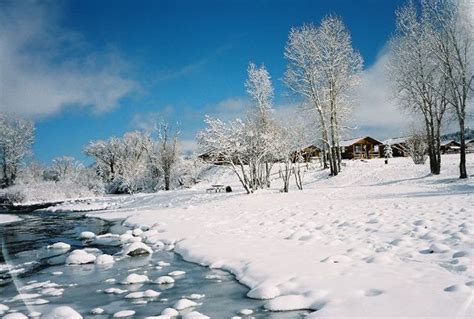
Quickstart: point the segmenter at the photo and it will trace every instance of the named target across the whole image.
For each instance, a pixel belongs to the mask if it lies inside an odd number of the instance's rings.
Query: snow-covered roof
[[[448,144],[453,142],[457,144],[459,144],[456,140],[450,139],[452,140],[446,140],[440,141],[440,145],[443,146],[447,145]]]
[[[347,140],[344,140],[340,142],[340,146],[345,147],[350,146],[366,138],[369,138],[378,142],[380,143],[382,143],[377,140],[371,137],[367,136],[362,136],[364,137],[360,137]]]
[[[390,138],[381,142],[385,145],[391,145],[405,143],[408,138],[409,137],[396,137],[394,138]]]

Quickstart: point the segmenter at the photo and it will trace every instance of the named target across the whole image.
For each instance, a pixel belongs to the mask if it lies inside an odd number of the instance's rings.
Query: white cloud
[[[390,54],[388,50],[383,50],[373,65],[363,72],[361,85],[358,90],[358,104],[354,108],[354,122],[357,127],[354,135],[374,134],[378,137],[383,138],[402,134],[411,115],[406,114],[398,105],[391,90],[391,82],[386,67]]]
[[[41,3],[34,1],[5,2],[0,9],[0,112],[13,113],[28,116],[39,116],[57,113],[65,107],[75,105],[92,107],[93,111],[98,113],[107,111],[117,106],[120,99],[130,93],[136,86],[135,82],[124,78],[122,74],[126,66],[114,52],[91,52],[81,34],[61,28],[59,24],[61,8],[53,3]]]

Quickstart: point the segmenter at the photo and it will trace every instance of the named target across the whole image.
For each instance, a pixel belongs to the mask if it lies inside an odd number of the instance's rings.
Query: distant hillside
[[[457,132],[451,133],[443,135],[441,137],[442,140],[454,140],[459,141],[459,131]],[[474,139],[474,130],[469,128],[466,128],[465,132],[465,136],[466,140],[473,139]]]

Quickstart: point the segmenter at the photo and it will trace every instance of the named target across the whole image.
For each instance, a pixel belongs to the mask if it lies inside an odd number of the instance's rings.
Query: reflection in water
[[[180,298],[194,294],[205,294],[204,299],[194,300],[201,305],[193,309],[214,318],[229,318],[238,314],[240,310],[246,308],[254,310],[253,317],[279,319],[300,318],[308,312],[273,313],[262,310],[263,302],[246,298],[247,288],[239,284],[231,274],[218,270],[214,270],[184,261],[181,257],[171,252],[163,251],[155,252],[152,256],[123,258],[116,254],[116,261],[113,265],[96,265],[64,266],[64,255],[56,256],[44,247],[60,241],[70,244],[73,248],[83,248],[83,243],[77,238],[82,231],[91,231],[97,234],[106,233],[109,229],[118,227],[99,219],[85,218],[78,214],[64,213],[35,213],[28,215],[22,215],[23,220],[12,224],[0,225],[0,231],[3,243],[0,258],[0,302],[26,314],[33,311],[44,313],[59,305],[69,305],[87,318],[110,318],[111,314],[120,310],[131,309],[137,312],[135,318],[157,315],[165,308],[172,306]],[[186,271],[186,275],[176,277],[176,282],[172,285],[158,285],[151,281],[174,270]],[[145,284],[123,285],[119,283],[131,273],[145,275],[151,280]],[[133,291],[144,291],[150,289],[162,293],[157,297],[132,299],[124,296]],[[104,253],[113,255],[119,252],[120,247],[94,246]],[[104,293],[108,288],[117,288],[125,292],[120,294]],[[91,310],[97,307],[104,309],[105,313],[101,315],[92,315]],[[18,295],[21,291],[27,298],[22,300]],[[171,265],[162,267],[163,261]]]

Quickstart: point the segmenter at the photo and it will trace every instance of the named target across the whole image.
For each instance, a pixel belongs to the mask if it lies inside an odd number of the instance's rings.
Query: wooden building
[[[474,153],[474,139],[470,139],[472,140],[466,140],[466,152],[469,153]]]
[[[311,162],[311,161],[315,160],[319,160],[319,159],[321,155],[321,149],[315,145],[311,144],[301,148],[299,151],[295,152],[295,160],[296,162],[297,153],[302,156],[303,159],[305,163]]]
[[[341,151],[341,155],[343,159],[365,159],[378,158],[383,157],[383,143],[375,139],[368,136],[346,140],[340,142]]]
[[[460,151],[460,143],[454,140],[444,140],[446,141],[441,141],[440,146],[442,155],[443,154],[452,154],[459,153]]]
[[[408,155],[405,150],[406,150],[406,142],[408,138],[409,137],[397,137],[395,138],[391,138],[384,141],[383,142],[384,146],[382,147],[385,148],[386,145],[390,145],[392,148],[392,156],[395,157],[407,157]],[[382,156],[384,156],[384,150],[382,152]]]

